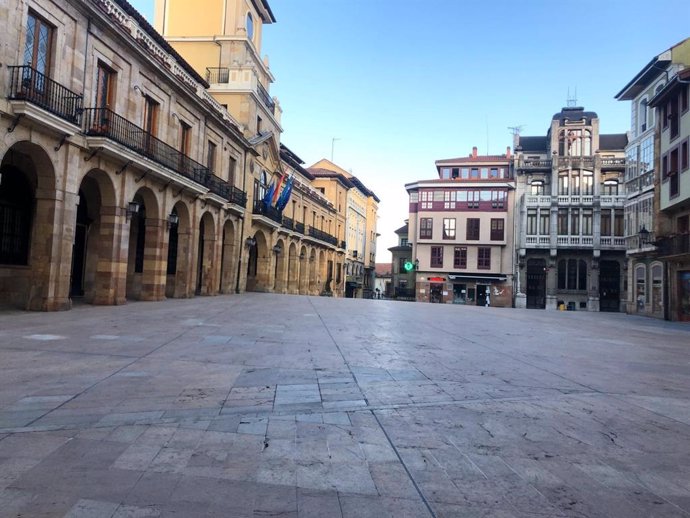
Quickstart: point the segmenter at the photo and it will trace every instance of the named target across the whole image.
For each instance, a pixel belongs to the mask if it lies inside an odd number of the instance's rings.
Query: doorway
[[[600,311],[605,312],[620,312],[620,264],[616,261],[600,261],[600,268],[599,289]]]
[[[82,297],[84,294],[84,284],[86,265],[87,239],[90,220],[88,216],[88,210],[85,193],[80,188],[79,195],[79,204],[77,208],[77,216],[72,256],[71,282],[70,285],[70,297]]]
[[[443,294],[443,284],[437,283],[432,283],[430,286],[430,303],[441,303],[443,299],[442,300]]]
[[[546,309],[546,261],[543,259],[531,259],[527,261],[526,281],[526,307],[530,309]]]
[[[476,305],[479,306],[486,306],[487,300],[489,293],[489,285],[485,285],[477,284],[476,289],[477,296],[476,297],[477,300]]]

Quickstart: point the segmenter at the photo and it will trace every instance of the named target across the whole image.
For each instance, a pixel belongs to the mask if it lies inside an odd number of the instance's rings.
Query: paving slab
[[[0,313],[0,516],[82,517],[176,516],[399,517],[451,516],[505,518],[690,516],[690,327],[679,324],[618,314],[535,311],[250,293],[109,307],[78,306],[65,313]]]

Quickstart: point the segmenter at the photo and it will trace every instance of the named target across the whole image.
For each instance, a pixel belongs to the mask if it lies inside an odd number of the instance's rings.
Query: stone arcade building
[[[0,304],[36,310],[70,309],[74,296],[95,304],[123,304],[127,299],[148,300],[243,291],[248,283],[253,290],[319,294],[339,249],[335,237],[300,227],[278,215],[255,210],[254,204],[285,157],[273,136],[241,122],[208,93],[209,84],[125,0],[12,0],[0,6],[0,18],[7,20],[0,41],[0,125]],[[292,199],[319,206],[327,215],[335,213],[325,200],[305,195]],[[276,168],[266,172],[267,156]]]

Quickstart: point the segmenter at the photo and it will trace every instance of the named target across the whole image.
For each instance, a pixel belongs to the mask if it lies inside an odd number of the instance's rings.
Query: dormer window
[[[248,12],[247,14],[246,21],[246,31],[248,39],[253,40],[254,32],[254,24],[252,14]]]

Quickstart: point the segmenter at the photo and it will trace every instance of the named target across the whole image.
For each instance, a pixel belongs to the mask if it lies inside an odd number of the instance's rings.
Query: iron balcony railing
[[[325,232],[310,226],[308,229],[308,235],[316,239],[326,242],[335,246],[337,246],[338,242],[337,238]]]
[[[284,216],[282,219],[282,226],[288,229],[292,230],[294,227],[294,220],[290,218]]]
[[[601,164],[602,162],[602,166],[607,167],[613,167],[618,168],[625,167],[626,163],[626,159],[624,158],[603,158]]]
[[[141,155],[146,157],[163,166],[168,168],[205,187],[227,200],[242,206],[246,206],[246,194],[240,190],[218,177],[213,175],[207,167],[195,161],[128,120],[108,109],[102,108],[89,108],[84,110],[84,131],[86,135],[105,137],[116,142]]]
[[[677,235],[660,237],[655,243],[658,251],[658,256],[665,257],[690,254],[690,234],[686,233]]]
[[[205,79],[209,84],[220,83],[229,83],[229,68],[213,67],[207,67],[206,72]]]
[[[83,104],[83,96],[75,93],[29,66],[10,66],[10,92],[8,98],[12,100],[21,100],[29,102],[75,125],[79,125]]]
[[[294,230],[299,233],[303,235],[305,234],[305,224],[300,222],[295,222],[294,226]]]
[[[257,82],[257,92],[262,101],[268,110],[273,114],[275,114],[275,103],[261,83]]]
[[[270,205],[266,204],[261,200],[257,200],[254,202],[253,213],[258,215],[262,215],[282,225],[282,215],[280,211],[274,207]]]
[[[643,235],[637,234],[628,236],[625,238],[626,242],[626,248],[629,250],[635,250],[639,251],[646,250],[650,250],[655,248],[655,236],[653,232],[648,232]]]
[[[346,241],[342,240],[341,239],[339,246],[342,249],[346,249]]]
[[[246,208],[246,194],[242,191],[234,186],[230,185],[229,183],[214,175],[210,175],[208,185],[211,192],[212,192],[231,202]]]

